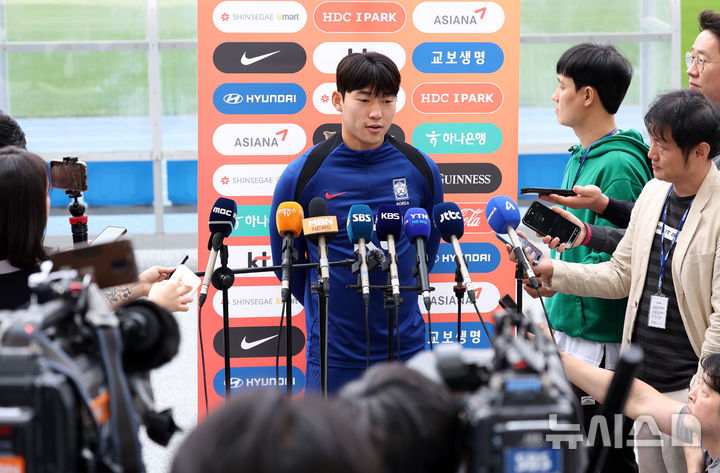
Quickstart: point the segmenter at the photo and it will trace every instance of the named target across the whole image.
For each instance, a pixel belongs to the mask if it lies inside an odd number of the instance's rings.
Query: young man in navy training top
[[[274,229],[277,208],[282,202],[295,201],[307,211],[309,202],[316,197],[325,198],[329,214],[337,217],[339,231],[328,244],[328,259],[332,262],[354,257],[354,246],[348,239],[346,224],[349,208],[355,204],[367,204],[375,215],[380,204],[394,204],[399,206],[403,215],[408,208],[421,206],[431,214],[434,205],[443,201],[442,180],[437,166],[427,155],[387,134],[396,111],[396,100],[400,85],[400,74],[395,64],[381,53],[351,53],[339,62],[336,73],[337,90],[332,94],[332,105],[341,113],[341,132],[320,143],[289,164],[277,183],[273,197],[270,226]],[[345,383],[362,375],[366,367],[366,344],[365,307],[360,293],[345,286],[357,284],[357,276],[347,266],[330,267],[330,290],[328,306],[328,392],[335,392]],[[318,296],[311,293],[311,284],[318,280],[318,269],[292,271],[292,294],[305,308],[307,336],[306,353],[307,362],[306,385],[308,391],[320,391],[319,317]],[[425,348],[425,324],[419,309],[417,292],[403,290],[398,322],[400,358],[404,360]],[[369,325],[370,363],[387,360],[388,312],[384,307],[382,290],[372,290],[370,294]],[[396,241],[400,286],[417,286],[411,271],[417,259],[413,244],[403,233]],[[318,247],[302,235],[293,241],[299,255],[298,262],[318,262]],[[433,228],[426,245],[430,266],[434,262],[439,243],[440,234]],[[271,230],[271,246],[275,265],[281,261],[282,236]],[[370,285],[386,285],[388,276],[379,269],[370,272]],[[380,249],[380,243],[375,235],[370,244]]]

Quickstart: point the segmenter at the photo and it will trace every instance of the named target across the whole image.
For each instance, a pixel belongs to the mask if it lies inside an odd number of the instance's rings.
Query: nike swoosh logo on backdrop
[[[241,342],[241,348],[245,350],[249,350],[266,342],[272,339],[277,337],[279,335],[274,335],[269,337],[251,342],[248,342],[244,336]]]
[[[331,199],[338,196],[343,194],[347,192],[342,192],[334,194],[328,194],[330,193],[326,191],[325,196],[326,199]]]
[[[242,65],[251,65],[266,58],[271,56],[280,52],[279,50],[273,52],[262,55],[256,56],[249,58],[246,56],[247,52],[244,52],[240,60]]]

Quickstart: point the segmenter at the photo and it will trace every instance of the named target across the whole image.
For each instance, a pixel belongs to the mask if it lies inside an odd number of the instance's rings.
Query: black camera
[[[464,450],[468,463],[466,471],[470,473],[556,473],[585,471],[588,457],[584,442],[579,407],[552,341],[539,333],[528,339],[525,334],[535,332],[535,326],[522,314],[510,311],[496,314],[495,336],[492,350],[461,350],[459,346],[437,351],[436,366],[447,385],[455,392],[463,392]]]
[[[113,312],[107,305],[101,292],[88,275],[80,282],[74,269],[51,273],[52,262],[45,262],[41,273],[31,275],[29,283],[34,292],[52,293],[55,297],[47,303],[37,304],[34,299],[27,308],[14,311],[0,311],[0,465],[11,466],[28,473],[49,472],[144,472],[137,429],[143,423],[151,440],[166,445],[177,428],[169,411],[154,412],[148,372],[168,361],[177,353],[179,342],[179,327],[171,314],[149,301],[135,301]]]

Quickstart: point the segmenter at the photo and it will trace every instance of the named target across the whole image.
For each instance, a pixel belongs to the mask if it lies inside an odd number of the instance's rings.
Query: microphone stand
[[[87,242],[88,238],[88,231],[87,227],[88,217],[85,213],[85,206],[81,204],[78,200],[82,195],[81,191],[69,190],[66,193],[69,197],[75,200],[69,204],[68,209],[72,216],[69,219],[74,246],[78,247],[82,244]]]
[[[234,283],[235,277],[233,273],[228,267],[228,247],[223,242],[222,238],[212,238],[212,243],[213,249],[219,253],[220,257],[221,266],[214,271],[211,277],[211,284],[218,290],[222,290],[223,312],[223,332],[224,354],[224,364],[225,392],[226,402],[229,402],[231,397],[230,354],[229,325],[229,300],[228,293],[229,289]]]
[[[462,312],[461,307],[462,301],[466,291],[466,288],[463,284],[463,280],[462,275],[460,269],[460,265],[458,264],[456,269],[455,276],[455,280],[456,284],[453,288],[457,301],[457,342],[461,344],[461,316]]]
[[[286,318],[286,393],[289,400],[292,396],[292,330],[292,296],[291,294],[293,261],[298,259],[298,253],[292,241],[286,238],[283,242],[282,253],[289,252],[289,257],[290,261],[289,265],[288,286],[288,292],[287,296],[283,296],[283,302],[285,306]]]
[[[391,283],[390,265],[393,262],[389,259],[385,259],[381,266],[381,271],[388,273],[387,280],[387,284],[384,288],[384,307],[388,312],[388,346],[387,357],[388,361],[393,361],[393,336],[395,329],[395,325],[394,323],[396,311],[398,311],[403,301],[402,296],[395,297]],[[398,344],[398,359],[399,357],[399,342]]]
[[[327,399],[328,395],[328,305],[330,290],[330,284],[328,279],[323,279],[318,271],[318,282],[311,284],[311,293],[318,294],[319,306],[319,331],[320,353],[320,367],[321,389],[324,398]]]
[[[515,270],[516,288],[516,297],[517,313],[523,313],[523,304],[522,300],[523,296],[523,284],[524,274],[519,258],[516,262]]]

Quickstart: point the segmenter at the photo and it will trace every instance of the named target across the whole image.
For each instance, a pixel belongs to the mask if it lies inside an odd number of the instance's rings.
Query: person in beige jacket
[[[702,380],[702,361],[708,354],[720,352],[720,173],[710,158],[718,153],[720,146],[720,110],[716,104],[697,91],[687,89],[670,92],[659,97],[645,116],[645,123],[651,136],[649,156],[652,160],[654,179],[645,186],[634,207],[627,232],[609,261],[597,264],[576,264],[545,258],[535,267],[545,289],[583,296],[610,298],[628,297],[622,340],[623,348],[632,343],[640,345],[646,353],[646,361],[639,378],[663,393],[682,401],[687,399],[688,388]],[[650,463],[643,461],[644,449],[638,449],[640,471],[685,471],[682,449],[674,454],[675,460],[667,460],[665,450]]]

